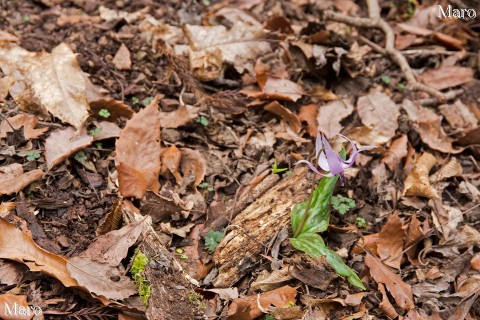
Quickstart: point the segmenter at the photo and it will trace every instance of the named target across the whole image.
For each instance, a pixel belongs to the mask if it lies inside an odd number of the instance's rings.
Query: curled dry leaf
[[[294,133],[298,134],[300,132],[301,128],[301,124],[297,115],[292,112],[288,109],[286,108],[276,101],[272,101],[272,102],[268,104],[263,108],[266,110],[280,117],[287,123]]]
[[[397,119],[400,114],[399,107],[391,100],[389,96],[384,93],[379,92],[375,92],[365,96],[358,98],[357,107],[359,116],[363,124],[379,134],[385,137],[389,140],[394,137],[396,129],[398,128],[398,124]]]
[[[37,138],[48,130],[48,127],[43,128],[35,129],[38,123],[38,119],[34,115],[26,114],[20,114],[3,120],[0,126],[0,138],[6,138],[8,132],[13,132],[13,129],[18,130],[23,127],[24,138],[28,140]]]
[[[456,66],[442,66],[437,69],[428,70],[419,75],[418,79],[425,84],[437,90],[441,90],[461,85],[470,82],[473,78],[474,73],[472,68]]]
[[[402,107],[407,113],[410,119],[413,121],[415,130],[418,132],[423,142],[433,149],[446,153],[458,153],[464,150],[464,148],[454,149],[452,145],[453,140],[446,135],[441,125],[441,119],[433,110],[423,107],[420,105],[409,100],[405,99],[403,102]]]
[[[182,152],[175,146],[171,146],[162,152],[161,157],[162,171],[162,175],[167,170],[174,176],[178,184],[183,184],[183,179],[178,171],[180,163],[182,156]]]
[[[186,238],[188,233],[195,224],[193,223],[189,223],[183,227],[179,228],[172,227],[171,223],[169,222],[167,223],[160,223],[160,225],[161,231],[165,233],[170,235],[175,234],[183,238]]]
[[[275,99],[288,101],[292,101],[294,102],[301,98],[304,93],[303,87],[294,82],[287,79],[276,78],[268,75],[267,73],[261,74],[257,73],[256,77],[259,86],[262,92],[251,92],[250,96],[254,98],[261,99]],[[249,92],[250,91],[244,90],[248,95]]]
[[[450,104],[442,105],[439,108],[440,111],[449,123],[452,128],[456,130],[461,130],[467,132],[477,128],[478,126],[478,121],[473,112],[464,104],[460,100],[456,100],[454,104]]]
[[[51,53],[44,52],[36,53],[27,51],[14,44],[2,42],[0,46],[0,65],[4,74],[12,77],[14,82],[10,89],[10,93],[20,107],[29,112],[46,115],[47,111],[61,120],[74,126],[77,130],[81,128],[87,119],[89,108],[86,96],[86,82],[75,55],[67,44],[63,43],[54,48]]]
[[[119,137],[121,130],[121,129],[116,123],[107,121],[99,121],[101,122],[94,121],[93,123],[98,130],[98,134],[97,132],[93,137],[94,141],[102,140],[106,139],[115,138]]]
[[[187,124],[198,116],[198,108],[188,105],[180,105],[177,110],[170,112],[160,112],[160,120],[162,128],[177,128]]]
[[[190,65],[192,72],[196,78],[202,81],[210,81],[218,77],[222,73],[224,68],[223,63],[227,63],[233,65],[237,72],[241,74],[246,70],[250,71],[253,75],[253,61],[259,56],[272,50],[268,42],[262,40],[265,36],[262,26],[250,26],[237,21],[228,32],[225,27],[220,25],[206,27],[193,25],[185,25],[183,28],[184,33],[188,40],[190,48],[189,56],[190,60]]]
[[[398,275],[394,273],[377,258],[368,253],[365,258],[365,263],[368,267],[373,278],[377,283],[383,283],[394,298],[398,306],[404,310],[414,309],[414,304],[412,291],[411,286],[404,282]]]
[[[403,255],[402,253],[403,247],[403,237],[404,239],[403,225],[396,212],[390,216],[386,223],[381,230],[378,235],[377,246],[377,252],[381,260],[387,265],[400,270],[400,267]]]
[[[432,199],[438,199],[439,197],[438,192],[430,185],[429,178],[429,173],[432,168],[437,162],[436,158],[429,153],[425,152],[421,156],[417,158],[414,164],[413,168],[405,180],[403,194],[406,196],[417,196],[426,197]]]
[[[316,137],[318,129],[318,123],[317,119],[318,113],[318,109],[316,105],[312,104],[309,105],[301,106],[299,111],[298,118],[301,122],[306,122],[307,124],[307,130],[308,134],[312,137]]]
[[[332,134],[339,133],[343,128],[340,122],[351,114],[353,110],[353,106],[349,100],[336,100],[329,103],[325,105],[320,107],[317,118],[318,124],[318,129],[325,133],[328,137]]]
[[[93,137],[87,133],[84,127],[80,132],[76,132],[73,127],[67,127],[67,128],[54,131],[50,135],[45,142],[45,154],[48,171],[78,151],[90,145],[93,141]]]
[[[402,136],[394,140],[391,145],[384,157],[383,156],[382,162],[386,164],[392,172],[398,164],[399,165],[401,160],[406,157],[408,153],[407,149],[408,145],[408,138],[406,135],[402,135]]]
[[[406,247],[408,248],[406,254],[409,260],[413,264],[417,264],[416,256],[415,256],[418,243],[417,242],[425,236],[429,230],[428,223],[426,219],[423,224],[417,219],[416,214],[414,214],[411,219],[408,229]]]
[[[433,183],[445,180],[452,177],[458,176],[462,176],[463,170],[461,164],[455,159],[457,158],[451,158],[449,162],[443,166],[429,178],[430,182]]]
[[[14,163],[9,165],[0,167],[0,195],[6,194],[9,195],[20,191],[27,186],[33,182],[41,179],[44,173],[41,169],[37,169],[24,173],[22,165],[17,163]]]
[[[89,102],[92,113],[99,119],[98,113],[99,115],[100,110],[104,109],[109,111],[110,116],[106,119],[101,117],[102,120],[112,121],[113,122],[120,117],[124,117],[130,119],[135,113],[131,107],[127,105],[120,101],[118,101],[112,98],[108,98],[96,97],[95,99]]]
[[[5,284],[9,286],[14,285],[19,285],[22,278],[28,270],[26,266],[17,262],[12,261],[8,260],[0,259],[0,284]]]
[[[114,268],[107,264],[98,262],[85,257],[74,257],[67,261],[67,269],[72,278],[76,280],[78,284],[86,289],[90,292],[108,299],[115,300],[123,300],[138,292],[138,288],[135,284],[129,277],[122,275],[118,269]]]
[[[181,151],[182,153],[181,168],[184,178],[191,176],[195,177],[194,178],[194,186],[196,187],[203,181],[206,174],[207,168],[206,161],[202,154],[198,151],[187,148],[182,148]]]
[[[27,301],[27,296],[23,295],[7,294],[2,294],[0,297],[0,319],[7,320],[28,320],[32,319],[35,315],[33,311],[30,308]]]
[[[116,53],[112,61],[112,62],[117,69],[122,70],[130,70],[131,68],[131,61],[130,52],[123,42],[120,47]]]
[[[199,246],[200,242],[203,242],[201,235],[204,229],[204,224],[200,224],[193,227],[188,236],[188,239],[191,240],[192,245],[187,246],[183,247],[184,252],[186,256],[186,259],[182,259],[180,262],[184,268],[185,272],[189,274],[193,278],[197,280],[201,280],[205,278],[209,273],[213,267],[213,263],[209,262],[205,263],[201,257],[202,251],[205,252],[204,249]],[[238,291],[237,296],[228,300],[231,300],[238,297]],[[220,293],[221,297],[223,295]]]
[[[380,307],[390,319],[396,319],[398,316],[398,314],[393,306],[389,300],[383,283],[379,283],[378,286],[379,291],[382,293],[382,302],[380,303]]]
[[[144,196],[147,190],[151,190],[157,192],[159,187],[158,178],[160,170],[160,113],[158,110],[158,95],[151,103],[128,120],[116,143],[116,155],[115,160],[118,173],[119,187],[120,194],[125,197],[133,197],[140,198]]]

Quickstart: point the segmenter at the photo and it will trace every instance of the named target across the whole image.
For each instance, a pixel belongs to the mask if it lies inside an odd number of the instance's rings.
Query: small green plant
[[[413,17],[415,13],[416,8],[416,4],[417,4],[416,0],[408,0],[407,14],[407,18],[409,19]]]
[[[396,87],[399,91],[402,91],[406,89],[406,84],[402,83],[398,83]]]
[[[96,142],[95,144],[96,148],[101,149],[103,149],[103,144],[100,142]]]
[[[207,309],[206,308],[206,303],[204,302],[204,298],[201,294],[194,292],[192,292],[188,294],[188,297],[189,301],[197,307],[203,310]]]
[[[181,248],[177,248],[176,250],[175,248],[175,252],[179,254],[182,254],[184,252]]]
[[[288,168],[278,168],[277,165],[276,159],[275,159],[273,164],[272,167],[272,174],[278,174],[284,172],[288,170]]]
[[[265,316],[265,320],[276,320],[274,317],[268,314],[266,315]]]
[[[26,23],[29,23],[30,21],[30,17],[27,15],[23,15],[22,17],[22,21]]]
[[[102,109],[98,112],[99,116],[100,116],[106,119],[107,118],[110,116],[110,112],[106,109]]]
[[[362,217],[358,217],[356,218],[358,227],[362,228],[366,228],[367,226],[365,219]]]
[[[355,201],[352,199],[341,195],[337,195],[332,197],[331,203],[334,210],[338,212],[343,215],[351,209],[355,207]]]
[[[137,250],[130,271],[134,281],[137,285],[139,289],[138,289],[140,300],[145,304],[143,305],[148,306],[148,302],[151,295],[151,286],[148,282],[144,275],[144,270],[149,261],[148,257],[139,250]]]
[[[94,136],[101,132],[102,130],[102,128],[100,127],[96,127],[96,128],[89,130],[88,133],[90,136]]]
[[[206,182],[201,182],[203,183],[199,184],[199,187],[203,189],[206,189],[211,192],[214,191],[214,187],[210,185],[210,184]]]
[[[196,119],[196,123],[197,122],[204,126],[208,126],[209,124],[209,119],[204,116],[200,116]]]
[[[205,237],[205,247],[206,245],[208,251],[211,252],[213,252],[220,242],[223,237],[224,234],[223,231],[218,231],[210,230]]]
[[[138,98],[134,96],[134,97],[131,98],[132,104],[135,105],[136,105],[140,102]]]
[[[151,96],[146,98],[142,101],[142,103],[144,106],[148,106],[153,99],[153,97]]]
[[[26,156],[26,159],[29,161],[35,161],[35,160],[40,158],[40,154],[38,152],[34,151],[29,151]]]
[[[83,152],[85,151],[80,151],[75,154],[74,159],[81,163],[87,161],[88,159],[85,153]]]
[[[384,83],[388,85],[389,84],[392,82],[391,76],[390,78],[388,75],[383,75],[381,78],[381,79]]]

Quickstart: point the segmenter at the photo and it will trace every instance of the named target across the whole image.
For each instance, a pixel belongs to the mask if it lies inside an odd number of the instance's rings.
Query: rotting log
[[[151,217],[146,217],[127,209],[123,209],[123,218],[127,223],[138,222],[144,219],[149,219],[150,223],[145,223],[141,235],[142,241],[138,247],[139,250],[148,257],[150,261],[143,272],[151,287],[151,294],[148,304],[146,315],[149,320],[169,320],[173,319],[184,320],[200,319],[202,318],[198,307],[193,304],[188,298],[193,291],[195,287],[192,282],[196,281],[189,277],[183,270],[181,266],[175,259],[172,253],[169,252],[152,226],[151,221]]]
[[[231,222],[224,237],[215,251],[214,260],[218,268],[218,274],[213,283],[215,287],[230,287],[248,273],[260,260],[267,246],[279,231],[290,223],[290,212],[294,205],[305,200],[308,196],[311,183],[307,178],[307,167],[298,167],[292,174],[281,181],[238,214]]]

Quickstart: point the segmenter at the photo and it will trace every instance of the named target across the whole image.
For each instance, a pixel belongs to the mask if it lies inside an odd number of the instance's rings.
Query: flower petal
[[[316,173],[321,175],[324,176],[324,174],[320,173],[315,167],[312,163],[306,160],[300,160],[298,161],[294,164],[295,166],[301,163],[303,163],[307,164],[310,168],[310,169]]]
[[[333,149],[324,136],[322,134],[322,141],[325,147],[325,152],[326,158],[330,171],[333,175],[336,175],[344,172],[344,170],[342,166],[343,160]]]
[[[315,145],[316,153],[316,157],[318,160],[318,155],[322,149],[323,147],[322,143],[322,139],[320,131],[317,132],[316,147]]]
[[[327,161],[326,157],[325,152],[321,152],[319,157],[318,158],[318,164],[321,169],[325,171],[330,171],[330,168]]]

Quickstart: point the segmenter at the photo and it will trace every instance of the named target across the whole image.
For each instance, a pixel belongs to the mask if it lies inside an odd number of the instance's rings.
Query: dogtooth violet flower
[[[332,177],[339,174],[343,182],[343,174],[345,170],[353,165],[358,154],[362,151],[374,148],[376,146],[366,146],[358,149],[351,139],[339,133],[333,136],[340,136],[349,141],[352,147],[352,151],[350,157],[345,160],[341,157],[339,153],[335,152],[327,140],[324,134],[318,131],[315,147],[316,151],[316,159],[320,168],[329,173],[322,173],[310,162],[306,160],[301,160],[295,163],[295,165],[302,163],[306,163],[310,168],[311,170],[320,175],[327,177]]]

